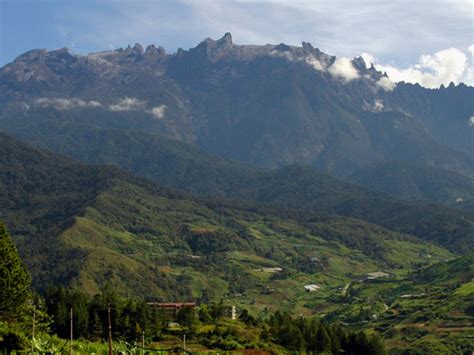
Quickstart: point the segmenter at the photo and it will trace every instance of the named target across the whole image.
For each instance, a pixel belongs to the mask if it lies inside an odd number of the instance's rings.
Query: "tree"
[[[31,278],[28,272],[24,266],[18,254],[17,250],[8,233],[4,224],[0,222],[0,318],[10,318],[17,317],[23,307],[26,303],[30,296],[30,290]]]
[[[328,334],[326,327],[323,323],[319,323],[315,336],[316,340],[316,349],[317,351],[322,353],[329,352],[331,349],[331,339]]]
[[[375,334],[370,338],[369,343],[367,347],[367,352],[368,354],[379,355],[385,355],[386,353],[384,345],[382,340],[379,335]]]
[[[190,327],[192,327],[196,322],[197,321],[195,311],[193,308],[189,307],[182,307],[182,308],[178,310],[176,319],[179,324],[183,326]]]
[[[243,309],[239,317],[240,320],[246,324],[255,326],[257,323],[255,318],[249,313],[247,309]]]

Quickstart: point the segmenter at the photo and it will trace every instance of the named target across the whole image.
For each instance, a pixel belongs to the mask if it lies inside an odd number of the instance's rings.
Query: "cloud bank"
[[[458,49],[454,48],[450,48],[436,52],[433,54],[425,54],[420,56],[418,62],[405,68],[399,68],[393,65],[388,65],[379,63],[373,55],[365,53],[361,55],[367,63],[372,62],[376,69],[387,73],[388,77],[395,82],[417,83],[425,87],[432,88],[437,88],[441,85],[449,85],[452,81],[456,84],[463,82],[469,85],[474,85],[474,70],[472,58],[474,50],[474,45],[470,45],[467,50],[470,55],[470,59],[465,53]],[[387,83],[379,83],[384,86]]]
[[[149,108],[147,106],[147,102],[133,97],[127,97],[121,98],[110,104],[106,104],[92,100],[89,101],[77,98],[46,98],[42,97],[34,99],[33,103],[40,107],[51,107],[57,110],[64,111],[80,108],[100,108],[115,112],[140,111],[150,115],[155,118],[160,119],[164,118],[167,106],[163,104],[155,107]]]
[[[36,98],[35,101],[36,105],[44,107],[50,106],[58,110],[68,110],[76,108],[95,108],[103,106],[99,101],[86,101],[81,99],[73,98]]]

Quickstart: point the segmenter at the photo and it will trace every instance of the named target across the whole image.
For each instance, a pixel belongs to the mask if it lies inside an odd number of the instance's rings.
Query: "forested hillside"
[[[32,273],[35,286],[40,288],[52,283],[78,285],[92,294],[107,282],[115,284],[125,294],[141,294],[166,299],[178,296],[192,299],[198,297],[217,297],[248,292],[252,293],[261,288],[261,277],[280,276],[254,271],[263,267],[279,267],[286,282],[309,282],[313,272],[320,271],[323,281],[328,277],[325,273],[339,272],[342,281],[354,272],[361,275],[373,268],[400,268],[408,270],[416,265],[407,265],[399,256],[413,254],[415,263],[431,264],[430,255],[441,260],[451,255],[448,251],[409,235],[391,231],[364,221],[328,215],[322,216],[309,210],[285,209],[245,202],[206,198],[198,199],[181,193],[159,188],[144,180],[138,179],[112,168],[92,167],[30,147],[2,135],[2,163],[7,169],[1,174],[3,203],[2,216],[9,224],[20,251]],[[270,303],[271,295],[263,293],[262,304]],[[271,283],[286,288],[277,277]],[[303,292],[296,292],[288,298],[298,298]]]
[[[422,166],[398,162],[390,162],[379,164],[362,169],[358,171],[348,178],[347,181],[359,184],[368,188],[380,191],[408,200],[422,200],[468,210],[473,211],[472,208],[474,196],[474,180],[464,176],[442,169],[437,169],[427,166]]]

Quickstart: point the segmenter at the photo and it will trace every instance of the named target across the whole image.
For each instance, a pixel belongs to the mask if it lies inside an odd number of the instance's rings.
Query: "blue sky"
[[[136,1],[128,0],[117,1],[61,0],[0,0],[0,67],[11,61],[18,55],[33,48],[45,48],[50,49],[66,47],[79,54],[122,47],[138,42],[145,46],[151,43],[165,47],[169,52],[174,52],[178,47],[187,48],[194,46],[206,37],[219,38],[226,32],[231,32],[235,43],[244,44],[286,43],[299,44],[303,41],[308,41],[327,53],[351,58],[362,54],[388,72],[391,77],[404,77],[435,85],[450,80],[472,83],[473,13],[474,0],[422,0],[416,1],[400,0],[388,1],[364,0],[354,1],[332,0],[271,1],[181,0]]]

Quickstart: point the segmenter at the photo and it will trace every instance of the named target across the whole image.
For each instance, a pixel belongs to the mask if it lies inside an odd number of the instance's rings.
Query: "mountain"
[[[349,184],[306,167],[290,166],[275,171],[252,168],[241,163],[226,160],[207,154],[196,147],[165,138],[159,135],[137,131],[126,131],[115,129],[88,129],[75,126],[58,128],[52,132],[46,131],[44,137],[49,139],[48,148],[94,164],[112,163],[138,175],[152,180],[164,187],[183,190],[195,194],[206,196],[220,197],[260,204],[269,204],[280,208],[306,211],[314,214],[335,215],[359,219],[380,225],[399,232],[411,234],[423,239],[442,245],[457,253],[464,253],[474,250],[474,225],[472,215],[437,205],[428,205],[424,203],[410,203],[354,185]],[[43,134],[41,127],[37,127],[37,136]],[[76,142],[73,146],[68,142]]]
[[[462,84],[432,89],[405,83],[396,84],[361,58],[350,59],[332,57],[304,41],[301,47],[284,45],[236,45],[228,33],[218,40],[204,39],[197,47],[168,54],[161,47],[137,45],[110,51],[77,56],[66,49],[28,51],[0,69],[0,219],[5,221],[22,257],[33,276],[34,287],[39,291],[52,284],[79,288],[91,296],[110,286],[122,295],[157,301],[229,301],[255,314],[277,309],[346,323],[353,328],[381,332],[394,352],[463,353],[469,349],[472,332],[472,254],[474,250],[473,190],[474,164],[473,88]],[[306,292],[307,285],[318,285],[317,291]]]
[[[388,162],[364,168],[357,171],[347,179],[347,181],[380,191],[408,200],[422,200],[473,211],[471,208],[474,204],[474,180],[469,178],[446,170],[433,168],[428,166],[419,166],[402,162]]]
[[[150,133],[137,130],[128,130],[96,128],[70,124],[56,124],[52,130],[41,125],[36,127],[34,135],[25,135],[19,132],[17,134],[22,140],[61,154],[95,165],[112,165],[117,166],[138,176],[157,182],[162,186],[185,190],[198,194],[209,194],[218,195],[226,192],[237,185],[241,185],[253,177],[258,175],[264,171],[235,161],[229,161],[207,153],[195,146],[177,141],[155,133]]]
[[[194,48],[170,54],[152,45],[143,50],[142,45],[86,55],[75,55],[64,49],[51,51],[35,50],[26,53],[0,69],[0,124],[3,130],[18,137],[27,137],[44,145],[78,146],[76,141],[57,141],[58,131],[80,126],[87,130],[109,129],[157,134],[198,146],[207,152],[229,159],[242,161],[258,167],[279,167],[293,164],[310,165],[322,171],[338,176],[348,176],[358,169],[372,164],[396,160],[446,169],[467,176],[474,176],[473,126],[469,123],[474,111],[471,103],[474,89],[463,84],[432,90],[409,84],[395,84],[373,67],[368,68],[361,57],[351,60],[329,56],[305,41],[301,47],[281,45],[234,45],[230,33],[218,40],[206,39]]]
[[[396,273],[405,273],[434,261],[453,257],[450,252],[413,236],[397,232],[360,220],[334,216],[322,216],[267,206],[216,199],[200,199],[175,191],[164,189],[110,167],[90,166],[31,147],[0,134],[1,159],[0,186],[1,218],[5,220],[24,260],[31,272],[35,287],[40,289],[50,284],[74,285],[93,295],[108,283],[124,294],[164,300],[207,298],[215,299],[227,295],[242,303],[258,297],[259,306],[271,306],[275,297],[282,298],[282,307],[295,307],[305,296],[303,284],[318,281],[331,288],[376,269],[392,270]],[[289,293],[286,289],[290,284],[295,289]],[[406,263],[407,255],[412,262]]]

